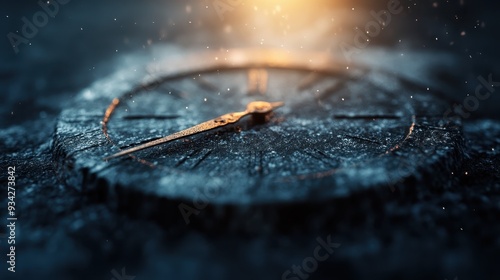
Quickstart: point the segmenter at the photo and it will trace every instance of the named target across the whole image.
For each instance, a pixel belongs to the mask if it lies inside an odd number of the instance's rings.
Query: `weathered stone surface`
[[[188,141],[178,141],[139,155],[158,163],[156,169],[127,158],[106,162],[102,159],[116,151],[101,131],[101,121],[110,99],[123,95],[139,104],[127,104],[124,108],[139,109],[139,113],[162,106],[160,93],[155,99],[142,98],[133,90],[135,81],[140,81],[141,77],[133,76],[124,83],[123,74],[105,78],[84,91],[73,105],[61,113],[54,136],[53,153],[59,171],[69,185],[108,204],[112,207],[141,218],[151,218],[168,227],[189,224],[193,227],[210,231],[278,232],[300,227],[317,230],[326,226],[331,218],[345,211],[345,204],[354,199],[362,201],[362,205],[348,210],[355,215],[377,210],[387,197],[399,193],[414,195],[418,192],[417,185],[423,184],[429,189],[443,191],[448,178],[434,174],[448,174],[460,167],[463,154],[463,142],[460,122],[455,119],[443,119],[442,114],[447,108],[447,103],[389,73],[367,72],[362,75],[353,75],[346,84],[331,92],[325,90],[321,98],[322,106],[318,107],[312,96],[309,106],[305,97],[296,97],[289,91],[289,107],[275,113],[278,122],[256,127],[247,122],[192,138]],[[156,137],[165,136],[166,132],[146,136],[142,131],[156,131],[157,122],[142,121],[135,125],[114,116],[118,120],[110,123],[111,139],[126,147]],[[194,158],[210,154],[212,158],[188,168],[178,167],[190,153]],[[238,105],[240,96],[236,95],[232,98],[228,96],[219,106],[233,108]],[[288,76],[297,77],[297,71],[292,70],[277,77],[285,82]],[[247,167],[249,159],[258,163],[262,171],[253,172],[252,166]],[[175,121],[178,127],[188,127],[189,119]],[[109,92],[115,83],[125,92]],[[326,78],[323,87],[328,89],[328,79],[335,81],[336,76]],[[176,85],[184,89],[190,86],[173,80]],[[229,77],[216,80],[221,83],[230,81]],[[209,117],[217,107],[204,113]],[[140,94],[155,96],[155,91]],[[148,106],[141,109],[141,101]],[[88,98],[88,92],[92,92],[92,98]],[[135,93],[127,93],[127,88]]]

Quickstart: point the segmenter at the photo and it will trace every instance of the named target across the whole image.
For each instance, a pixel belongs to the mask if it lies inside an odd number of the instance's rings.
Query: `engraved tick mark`
[[[351,135],[346,135],[344,136],[352,139],[354,139],[359,140],[372,143],[379,145],[384,145],[381,142],[374,140],[368,138],[362,137]]]
[[[123,119],[126,120],[137,120],[152,119],[163,120],[176,119],[181,117],[178,115],[126,115],[128,116],[123,116]]]
[[[396,120],[401,118],[400,116],[396,115],[334,115],[333,117],[336,119],[341,119],[360,120]]]
[[[158,87],[158,91],[166,95],[172,96],[172,97],[180,99],[184,99],[184,100],[188,99],[188,95],[187,93],[180,90],[175,89],[170,87],[168,88],[164,87],[160,87],[159,89]]]
[[[322,100],[334,95],[344,88],[346,84],[346,80],[339,80],[341,81],[337,81],[334,85],[332,85],[324,90],[318,95],[317,94],[317,99]]]
[[[204,161],[212,152],[212,150],[209,150],[205,152],[192,167],[191,169],[193,169],[199,166],[203,160]]]
[[[314,85],[318,83],[325,78],[325,76],[317,73],[310,73],[300,81],[298,87],[297,85],[297,89],[300,91],[303,91],[309,89]]]
[[[196,77],[194,80],[197,86],[201,88],[210,92],[219,92],[221,91],[216,85],[209,81],[201,77]]]
[[[301,152],[304,154],[308,156],[316,159],[330,166],[331,167],[337,167],[338,165],[338,163],[336,159],[324,152],[318,149],[314,148],[315,149],[307,149]]]
[[[212,150],[210,149],[197,149],[192,152],[188,155],[183,157],[180,161],[176,163],[175,167],[179,167],[182,165],[190,166],[189,169],[194,169],[200,165],[212,152]]]
[[[181,159],[178,163],[176,163],[175,167],[178,167],[188,160],[189,158],[193,156],[198,152],[200,151],[198,150],[196,150],[190,153],[190,154],[185,156],[182,158]]]

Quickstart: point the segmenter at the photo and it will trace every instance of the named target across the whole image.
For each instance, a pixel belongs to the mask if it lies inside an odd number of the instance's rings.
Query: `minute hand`
[[[159,139],[154,140],[146,143],[120,152],[103,159],[106,161],[136,152],[145,149],[179,139],[194,135],[199,133],[204,132],[238,122],[242,118],[251,114],[265,114],[269,113],[276,108],[283,106],[283,102],[276,102],[272,103],[260,101],[248,103],[246,111],[229,113],[208,121],[199,124],[194,126]]]

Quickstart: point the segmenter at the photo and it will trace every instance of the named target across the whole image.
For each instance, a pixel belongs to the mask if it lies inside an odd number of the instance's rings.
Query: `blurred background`
[[[168,1],[150,0],[139,3],[129,0],[119,1],[72,1],[59,5],[58,11],[31,38],[19,39],[16,54],[8,34],[23,36],[23,16],[32,23],[34,14],[43,10],[37,1],[7,2],[2,6],[1,29],[5,39],[1,41],[0,83],[5,96],[1,125],[13,122],[18,123],[39,113],[57,110],[62,101],[72,98],[80,89],[96,79],[113,72],[119,65],[118,61],[132,54],[151,53],[156,46],[173,45],[189,51],[214,50],[248,47],[325,51],[345,60],[343,46],[356,46],[354,42],[359,30],[365,30],[366,24],[375,19],[372,14],[388,10],[388,0],[375,1],[317,0],[306,2],[295,0],[250,1],[198,0]],[[496,31],[500,24],[495,19],[499,6],[489,1],[403,1],[398,1],[401,13],[393,14],[381,31],[349,56],[355,61],[368,57],[401,71],[400,63],[410,67],[421,62],[426,53],[443,54],[425,61],[433,66],[424,74],[435,79],[441,79],[451,87],[458,102],[475,89],[478,75],[498,77],[498,49],[500,45]],[[473,117],[486,116],[498,117],[494,106],[499,99],[482,105]],[[36,110],[15,114],[32,103],[36,103]],[[382,49],[383,54],[370,55],[372,51]]]
[[[19,229],[19,279],[134,279],[122,277],[123,270],[139,279],[225,278],[230,279],[280,279],[282,271],[313,252],[317,232],[289,236],[208,236],[198,232],[183,234],[159,228],[154,224],[109,212],[104,206],[89,204],[86,199],[56,182],[50,162],[50,140],[58,113],[92,82],[118,71],[132,57],[148,57],[135,70],[147,76],[146,65],[162,59],[166,52],[171,54],[237,48],[269,48],[327,52],[343,63],[361,63],[409,75],[439,89],[447,94],[452,103],[460,104],[481,85],[478,76],[500,82],[499,4],[484,0],[425,1],[349,0],[264,0],[246,1],[228,0],[60,1],[57,9],[47,4],[54,17],[35,16],[45,9],[36,1],[4,1],[0,14],[0,33],[4,36],[0,43],[0,89],[3,97],[0,114],[2,165],[14,163],[28,171],[23,175],[20,205],[23,220]],[[311,279],[423,279],[496,279],[499,243],[498,234],[498,196],[476,217],[463,204],[472,201],[478,210],[484,198],[468,189],[462,193],[445,193],[438,199],[424,193],[417,204],[402,206],[390,214],[379,214],[390,218],[390,224],[378,229],[356,224],[357,217],[346,217],[338,241],[343,244],[334,262],[322,267]],[[498,144],[498,136],[488,136],[483,132],[498,126],[500,95],[498,90],[470,116],[472,141],[487,138]],[[430,206],[455,206],[448,216],[434,212]],[[366,35],[365,27],[370,22],[378,23],[381,31]],[[22,30],[27,21],[39,21],[36,30]],[[498,174],[486,173],[492,185],[498,186]],[[2,265],[1,278],[9,277]],[[392,4],[400,13],[388,12]]]

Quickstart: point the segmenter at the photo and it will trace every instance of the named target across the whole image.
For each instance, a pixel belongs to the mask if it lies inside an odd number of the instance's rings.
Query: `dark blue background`
[[[23,17],[31,18],[40,8],[35,1],[3,1],[0,10],[0,87],[2,100],[0,107],[0,132],[1,166],[14,165],[18,167],[19,184],[18,279],[112,279],[112,270],[120,271],[125,266],[129,275],[137,275],[136,279],[227,278],[279,279],[283,270],[312,253],[317,236],[326,237],[329,233],[312,233],[307,230],[289,235],[261,236],[206,235],[198,232],[182,233],[161,228],[153,223],[110,212],[105,206],[91,203],[74,190],[69,190],[56,179],[58,175],[51,164],[50,140],[58,114],[80,91],[94,81],[115,71],[119,60],[130,54],[150,51],[148,40],[155,46],[173,43],[194,51],[203,49],[207,40],[215,40],[217,47],[255,47],[231,37],[221,37],[221,30],[237,16],[229,16],[225,21],[219,20],[213,8],[203,9],[209,1],[202,0],[150,1],[89,1],[73,0],[60,8],[59,13],[30,40],[31,46],[22,45],[16,55],[7,37],[8,32],[20,31]],[[322,266],[314,276],[320,279],[476,279],[498,279],[500,208],[499,147],[492,153],[491,148],[500,146],[500,99],[498,90],[465,124],[465,139],[469,145],[464,170],[472,176],[458,176],[454,189],[438,193],[425,191],[412,198],[401,197],[392,201],[380,202],[378,213],[369,212],[362,217],[346,215],[336,230],[340,247],[334,261]],[[479,85],[476,77],[492,75],[495,80],[500,80],[499,4],[488,1],[400,1],[407,7],[385,34],[375,38],[370,47],[381,47],[391,51],[400,39],[407,43],[410,50],[449,53],[458,67],[434,73],[449,86],[450,98],[458,104]],[[355,7],[359,17],[384,7],[388,1],[353,1],[341,7]],[[192,28],[185,13],[186,4],[193,7],[192,21],[201,21],[201,25]],[[378,228],[362,225],[365,220],[384,220],[383,226]],[[2,190],[0,219],[4,221],[6,200]],[[7,275],[3,256],[0,268],[1,280]],[[5,247],[0,235],[2,255]],[[333,10],[340,6],[332,1]],[[449,211],[440,212],[444,206]]]

